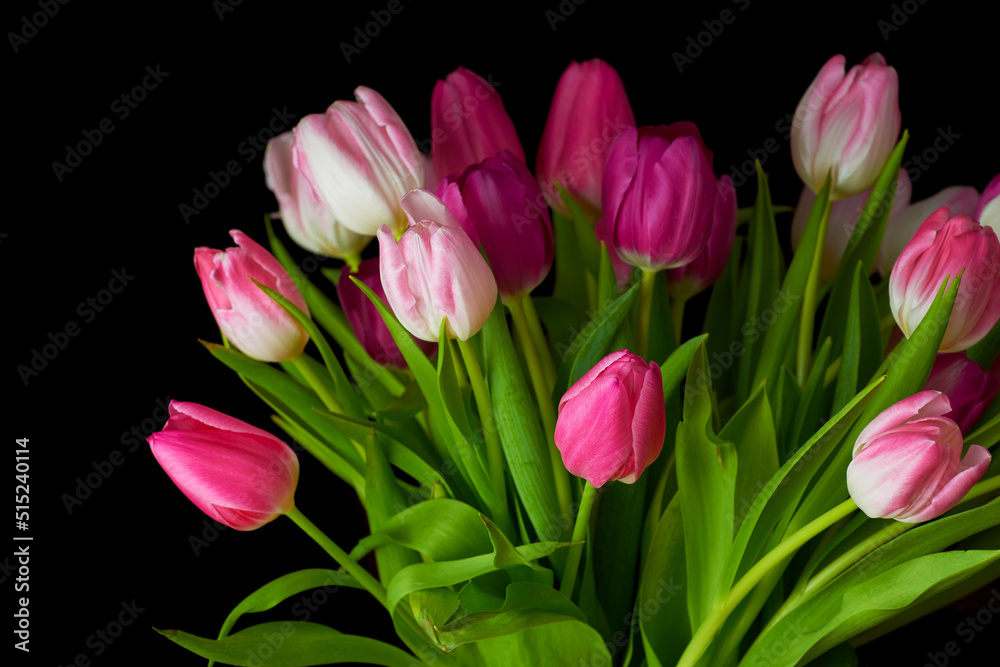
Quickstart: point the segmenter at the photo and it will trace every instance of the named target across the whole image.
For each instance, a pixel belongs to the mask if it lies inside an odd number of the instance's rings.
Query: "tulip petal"
[[[625,388],[620,378],[611,375],[597,378],[583,389],[576,399],[563,407],[556,426],[555,441],[568,471],[576,476],[584,478],[598,489],[612,479],[633,455],[633,437],[631,425],[632,406]],[[604,418],[594,418],[600,414]]]
[[[979,445],[971,445],[965,457],[961,462],[958,473],[934,495],[929,504],[921,511],[914,515],[898,519],[903,522],[913,523],[925,521],[936,517],[947,511],[957,504],[982,477],[989,466],[991,458],[989,451]]]

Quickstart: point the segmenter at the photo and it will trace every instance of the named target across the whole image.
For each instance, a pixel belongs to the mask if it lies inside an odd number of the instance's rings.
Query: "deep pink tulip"
[[[380,247],[380,271],[387,302],[403,326],[418,339],[437,342],[443,317],[447,319],[447,335],[466,340],[477,333],[485,323],[493,309],[497,298],[497,284],[488,264],[444,203],[428,190],[418,189],[403,197],[402,205],[412,224],[397,241],[388,227],[381,227],[377,234]]]
[[[292,510],[299,473],[299,464],[295,453],[283,442],[271,434],[237,419],[196,403],[171,401],[169,408],[169,418],[162,430],[151,435],[147,440],[157,461],[175,484],[195,505],[213,519],[231,528],[243,531],[253,530]]]
[[[875,53],[845,74],[846,58],[842,55],[833,56],[823,67],[806,92],[796,109],[791,132],[793,162],[799,175],[805,184],[815,191],[822,189],[828,173],[832,172],[832,196],[836,199],[850,197],[872,186],[894,148],[901,126],[901,117],[898,105],[898,78],[894,68],[889,67],[881,54]]]
[[[488,158],[464,171],[461,176],[451,175],[439,184],[438,194],[477,247],[481,244],[491,267],[504,303],[518,302],[542,282],[551,268],[553,253],[553,231],[547,208],[539,186],[522,160],[507,151],[501,151],[496,157]]]
[[[667,271],[668,290],[672,298],[688,299],[711,285],[721,276],[729,259],[736,232],[737,222],[737,205],[735,189],[729,176],[725,175],[717,183],[713,213],[705,249],[686,265]]]
[[[594,220],[599,216],[602,206],[601,190],[605,158],[614,139],[626,128],[635,126],[635,119],[622,81],[615,69],[602,60],[594,59],[581,63],[573,61],[559,79],[541,139],[535,168],[548,204],[564,215],[570,215],[553,184],[556,180]]]
[[[602,192],[606,222],[611,228],[613,241],[620,257],[629,264],[653,271],[682,266],[692,261],[705,248],[713,216],[717,180],[712,171],[712,154],[705,146],[695,125],[687,121],[664,126],[629,128],[621,133],[610,148],[605,166]]]
[[[979,418],[992,403],[1000,389],[1000,375],[992,371],[985,370],[976,363],[968,359],[966,354],[962,352],[953,354],[938,354],[930,375],[924,386],[924,390],[934,390],[945,394],[950,400],[952,411],[942,415],[956,422],[963,433],[968,433]]]
[[[316,254],[342,259],[357,256],[373,237],[360,234],[340,224],[335,218],[331,210],[319,196],[309,182],[293,165],[293,153],[294,137],[293,132],[285,132],[269,141],[264,154],[264,169],[268,188],[274,193],[279,204],[281,218],[288,234],[298,245]]]
[[[387,301],[379,270],[379,257],[362,260],[356,272],[351,273],[346,269],[341,271],[336,288],[340,304],[356,337],[368,354],[380,365],[403,369],[407,367],[405,360],[377,309],[350,277],[358,279],[378,295],[382,300]],[[437,350],[435,344],[420,340],[417,343],[426,356],[431,357]]]
[[[431,155],[434,173],[438,179],[462,173],[466,168],[506,149],[525,162],[525,154],[512,121],[505,110],[500,96],[492,85],[474,72],[461,67],[436,83],[433,93],[431,113],[432,141]],[[428,181],[428,188],[436,188],[436,184]]]
[[[380,225],[384,224],[397,231],[405,227],[406,219],[398,203],[406,192],[424,185],[424,159],[407,128],[392,107],[376,91],[360,86],[355,91],[357,102],[337,101],[328,108],[325,114],[312,114],[304,117],[295,128],[294,163],[326,203],[335,219],[358,234],[373,236]]]
[[[911,336],[926,313],[947,275],[954,279],[964,270],[961,285],[939,351],[943,353],[965,350],[983,338],[1000,319],[1000,243],[992,229],[980,225],[967,215],[953,216],[947,207],[943,207],[927,218],[897,260],[890,275],[889,287],[890,305],[893,316],[907,338]]]
[[[852,463],[847,468],[847,485],[851,496],[863,512],[871,518],[886,518],[908,523],[922,522],[939,516],[957,504],[983,475],[990,464],[990,453],[981,446],[971,445],[962,460],[962,434],[955,422],[943,416],[952,410],[948,398],[938,391],[922,391],[891,406],[872,421],[862,432],[855,443]]]
[[[206,298],[218,325],[229,341],[244,354],[257,360],[268,362],[287,361],[299,357],[308,341],[308,333],[287,312],[256,285],[254,280],[276,291],[309,315],[309,310],[303,297],[285,270],[274,256],[239,230],[231,230],[230,234],[238,247],[223,251],[201,246],[195,250],[194,261]]]
[[[596,238],[608,248],[609,254],[615,274],[618,287],[621,291],[628,282],[631,277],[634,267],[621,259],[615,248],[612,237],[612,233],[604,217],[600,217],[597,221],[594,228]]]
[[[667,429],[660,367],[654,362],[647,364],[641,357],[621,349],[606,356],[567,390],[559,404],[559,414],[555,430],[555,441],[567,470],[598,488],[610,481],[635,482],[641,474],[660,454]]]
[[[975,210],[972,215],[980,224],[990,226],[1000,236],[1000,173],[991,180],[991,181],[984,190]]]

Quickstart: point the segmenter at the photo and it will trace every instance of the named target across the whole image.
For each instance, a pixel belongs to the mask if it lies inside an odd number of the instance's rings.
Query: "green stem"
[[[294,508],[286,514],[292,520],[308,535],[316,542],[350,575],[360,584],[384,607],[388,608],[386,591],[382,584],[369,573],[328,537],[296,508]]]
[[[822,257],[832,204],[832,200],[828,200],[823,212],[820,222],[819,235],[806,285],[804,291],[797,351],[797,377],[800,386],[805,386],[812,354],[813,332]]]
[[[731,590],[722,605],[715,608],[694,635],[677,664],[677,667],[693,667],[708,648],[728,617],[761,580],[774,568],[792,555],[802,546],[814,537],[857,509],[853,499],[849,499],[811,522],[784,540],[753,566],[736,584]]]
[[[679,297],[671,300],[671,306],[673,326],[677,345],[680,345],[682,341],[682,333],[683,319],[686,299]]]
[[[550,390],[554,387],[557,375],[554,359],[550,347],[543,331],[531,295],[526,295],[522,302],[533,341],[539,353],[539,357],[544,371],[547,385]]]
[[[648,350],[648,345],[651,314],[655,283],[656,272],[646,269],[642,269],[640,299],[636,337],[636,353],[642,357],[646,357]]]
[[[596,494],[596,488],[587,481],[583,491],[572,535],[571,541],[577,543],[585,540],[590,521],[591,512]],[[572,599],[573,592],[582,554],[583,544],[576,544],[569,548],[566,563],[560,585],[560,590],[567,598]]]
[[[302,374],[328,410],[340,414],[344,414],[343,408],[305,359],[305,355],[303,353],[291,361]]]

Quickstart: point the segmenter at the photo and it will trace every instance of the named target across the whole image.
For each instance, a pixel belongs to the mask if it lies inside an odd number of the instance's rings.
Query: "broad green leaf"
[[[484,517],[483,521],[486,526],[494,550],[494,565],[496,569],[515,571],[524,569],[531,570],[536,573],[544,573],[541,578],[534,576],[530,573],[526,573],[529,580],[539,580],[551,587],[552,583],[551,571],[532,562],[519,553],[515,547],[497,526]],[[518,571],[517,576],[526,574]],[[512,579],[515,575],[511,572]]]
[[[1000,354],[1000,322],[998,322],[984,338],[967,350],[967,357],[978,364],[985,370],[989,370],[994,362]]]
[[[860,261],[856,266],[852,285],[848,315],[845,327],[840,368],[834,393],[833,410],[839,410],[856,392],[858,382],[870,377],[878,367],[882,360],[882,350],[878,310],[873,291],[867,277],[863,272],[863,266]]]
[[[788,366],[782,366],[778,380],[778,386],[775,391],[775,424],[778,432],[779,450],[779,458],[783,460],[793,451],[797,443],[791,441],[793,428],[797,407],[803,397],[802,391]]]
[[[594,229],[594,224],[576,201],[558,182],[556,185],[559,195],[570,214],[579,251],[575,259],[578,263],[582,261],[583,265],[594,278],[598,277],[600,263],[599,252],[599,244]]]
[[[807,377],[793,421],[788,442],[791,449],[797,448],[811,428],[820,421],[825,408],[823,399],[824,395],[824,379],[829,362],[832,349],[832,339],[826,338],[815,355],[813,364]]]
[[[579,246],[576,239],[575,225],[572,219],[553,209],[552,218],[555,244],[554,249],[555,281],[554,298],[570,306],[573,311],[573,320],[578,322],[581,315],[591,307],[587,291],[586,268],[579,258]]]
[[[743,407],[736,413],[719,434],[720,439],[734,443],[738,463],[735,488],[734,529],[738,529],[756,497],[779,467],[777,437],[774,427],[774,420],[763,382]]]
[[[643,474],[632,484],[611,483],[602,487],[589,543],[591,558],[594,564],[596,590],[601,607],[611,624],[611,632],[628,631],[622,621],[633,607],[637,582],[636,572],[640,558],[639,551],[646,507],[646,487],[650,479],[649,475]]]
[[[310,432],[284,416],[273,415],[272,420],[277,425],[332,472],[353,487],[362,503],[365,499],[365,482],[364,475],[331,448],[318,439]],[[265,399],[271,407],[277,409],[272,401]],[[265,393],[258,391],[259,396],[264,397]]]
[[[396,478],[386,458],[375,431],[371,428],[365,440],[366,460],[366,501],[365,510],[371,532],[380,531],[389,520],[403,507],[404,500]],[[418,554],[392,542],[376,547],[375,552],[379,579],[384,585],[394,577],[396,573],[405,567],[419,561]]]
[[[675,495],[659,519],[646,562],[641,575],[641,581],[633,615],[627,618],[627,622],[634,631],[634,623],[638,622],[642,632],[643,645],[650,664],[675,665],[692,637],[685,595],[687,580],[684,539],[684,529],[679,495]]]
[[[741,260],[744,253],[744,238],[738,235],[734,241],[729,260],[723,273],[713,286],[707,308],[703,330],[708,337],[707,347],[711,363],[719,364],[723,372],[714,384],[718,396],[729,396],[734,394],[736,373],[730,370],[738,363],[743,351],[741,325],[745,322],[746,301],[738,297],[740,292]]]
[[[965,441],[971,444],[977,444],[988,449],[993,447],[1000,439],[1000,414],[995,414],[978,428],[966,437]]]
[[[351,554],[353,558],[360,550],[365,552],[389,540],[420,553],[433,561],[449,561],[489,553],[492,545],[478,510],[460,501],[443,498],[427,500],[401,510],[383,524],[381,528],[362,540]]]
[[[484,667],[494,667],[566,665],[579,666],[588,665],[612,665],[612,659],[603,639],[598,632],[586,624],[575,620],[538,626],[520,632],[477,642]]]
[[[599,242],[600,264],[600,268],[598,278],[598,304],[610,303],[619,296],[620,292],[618,288],[617,278],[615,273],[614,266],[611,259],[610,250],[603,242]]]

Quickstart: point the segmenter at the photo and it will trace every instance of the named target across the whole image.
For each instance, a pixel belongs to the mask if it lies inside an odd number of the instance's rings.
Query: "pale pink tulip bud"
[[[406,220],[399,203],[405,192],[424,185],[424,160],[411,135],[394,109],[376,91],[360,86],[355,92],[357,102],[337,101],[329,107],[325,114],[312,114],[303,118],[295,129],[294,166],[303,174],[329,208],[333,217],[343,225],[359,234],[373,236],[380,225],[384,224],[397,231],[404,229]]]
[[[972,215],[980,224],[989,226],[1000,236],[1000,173],[991,180],[983,192],[976,209]]]
[[[868,517],[892,519],[908,523],[922,522],[939,516],[957,504],[983,475],[990,464],[990,453],[981,446],[971,445],[962,460],[963,441],[961,432],[955,422],[943,416],[952,410],[947,397],[936,391],[922,391],[895,404],[876,417],[860,434],[854,446],[853,459],[847,470],[847,484],[850,496]]]
[[[147,440],[157,461],[175,484],[196,506],[216,521],[236,530],[251,531],[294,509],[294,497],[299,475],[299,462],[294,452],[283,442],[271,434],[242,421],[196,403],[171,401],[169,408],[169,418],[162,430],[151,435]]]
[[[666,430],[666,421],[661,372],[656,362],[647,363],[641,357],[621,349],[606,356],[569,388],[560,401],[554,438],[567,470],[598,488],[610,481],[633,483],[661,452]]]
[[[895,320],[906,337],[910,338],[925,315],[946,278],[955,279],[962,273],[962,282],[938,352],[944,353],[965,350],[986,336],[1000,318],[1000,243],[992,229],[980,225],[967,215],[952,216],[949,208],[943,207],[927,218],[898,258],[891,272],[889,284],[890,307]]]
[[[737,222],[737,205],[735,189],[729,176],[725,175],[717,183],[713,213],[705,249],[691,262],[681,267],[667,270],[668,291],[672,298],[688,299],[710,286],[721,276],[729,259],[736,232]]]
[[[1000,389],[1000,375],[992,371],[985,370],[978,364],[968,359],[966,354],[962,353],[937,355],[930,375],[924,386],[924,390],[934,390],[945,394],[950,400],[952,411],[943,416],[955,421],[963,433],[968,433],[979,418],[992,403]]]
[[[806,92],[796,109],[791,132],[793,162],[800,177],[807,186],[817,192],[822,188],[828,173],[832,173],[832,198],[838,199],[855,195],[872,186],[893,150],[901,127],[901,117],[898,105],[898,81],[895,69],[887,66],[882,54],[874,53],[845,74],[845,56],[835,55],[823,67]]]
[[[442,318],[447,318],[447,334],[466,341],[480,330],[493,310],[498,294],[496,282],[487,262],[443,202],[432,193],[421,189],[407,194],[401,201],[412,225],[396,240],[388,227],[380,227],[377,234],[380,247],[380,273],[388,304],[404,327],[416,337],[426,341],[438,341]]]
[[[195,250],[194,261],[206,298],[220,329],[235,347],[251,358],[267,362],[287,361],[299,357],[308,341],[308,333],[283,308],[255,284],[254,280],[284,296],[308,315],[309,311],[302,295],[278,260],[265,249],[238,230],[231,230],[230,234],[238,246],[222,251],[202,246]]]
[[[552,183],[558,182],[594,220],[599,216],[602,206],[601,190],[605,158],[614,139],[626,128],[635,126],[635,119],[622,81],[615,69],[602,60],[592,59],[582,63],[572,62],[559,79],[542,136],[535,167],[540,184],[550,206],[564,215],[570,215]]]

